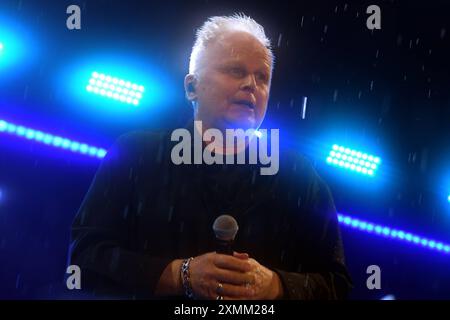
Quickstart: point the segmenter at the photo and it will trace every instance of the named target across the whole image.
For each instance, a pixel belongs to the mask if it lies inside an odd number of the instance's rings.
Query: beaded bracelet
[[[193,299],[195,297],[194,296],[190,282],[190,274],[189,270],[190,262],[195,258],[191,257],[189,258],[184,260],[181,267],[181,276],[183,287],[184,288],[185,296],[189,298],[189,299]]]

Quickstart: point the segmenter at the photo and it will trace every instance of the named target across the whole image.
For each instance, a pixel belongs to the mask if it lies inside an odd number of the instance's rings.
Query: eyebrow
[[[245,65],[241,62],[238,60],[227,60],[229,61],[225,61],[218,64],[218,66],[222,68],[224,67],[234,65],[232,66],[237,66],[245,68]],[[264,67],[260,68],[257,69],[257,71],[270,74],[270,66],[266,65]]]

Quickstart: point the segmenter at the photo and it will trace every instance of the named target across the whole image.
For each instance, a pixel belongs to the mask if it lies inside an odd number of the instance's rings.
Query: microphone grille
[[[234,240],[235,237],[239,228],[237,222],[232,216],[228,215],[222,215],[218,217],[214,221],[213,225],[213,229],[216,236],[216,238],[227,241]]]

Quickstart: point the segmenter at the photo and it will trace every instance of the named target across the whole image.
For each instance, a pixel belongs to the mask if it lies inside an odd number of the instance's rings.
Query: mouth
[[[232,102],[234,103],[233,104],[241,105],[249,108],[253,110],[255,109],[255,104],[249,100],[236,100]]]

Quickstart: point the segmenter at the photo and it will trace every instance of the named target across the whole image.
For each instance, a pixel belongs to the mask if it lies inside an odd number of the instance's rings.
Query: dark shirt
[[[166,266],[174,259],[191,257],[216,250],[212,225],[216,217],[223,214],[233,215],[239,224],[239,230],[234,243],[234,251],[246,252],[264,266],[278,273],[284,287],[284,299],[344,299],[351,287],[351,281],[345,266],[343,248],[335,209],[331,193],[307,159],[297,153],[280,150],[280,167],[277,175],[260,175],[260,165],[205,165],[174,165],[171,160],[171,149],[177,142],[170,141],[170,133],[134,132],[122,136],[108,152],[101,165],[73,223],[70,256],[72,264],[79,265],[82,271],[82,289],[101,297],[140,298],[152,298],[157,282]]]

